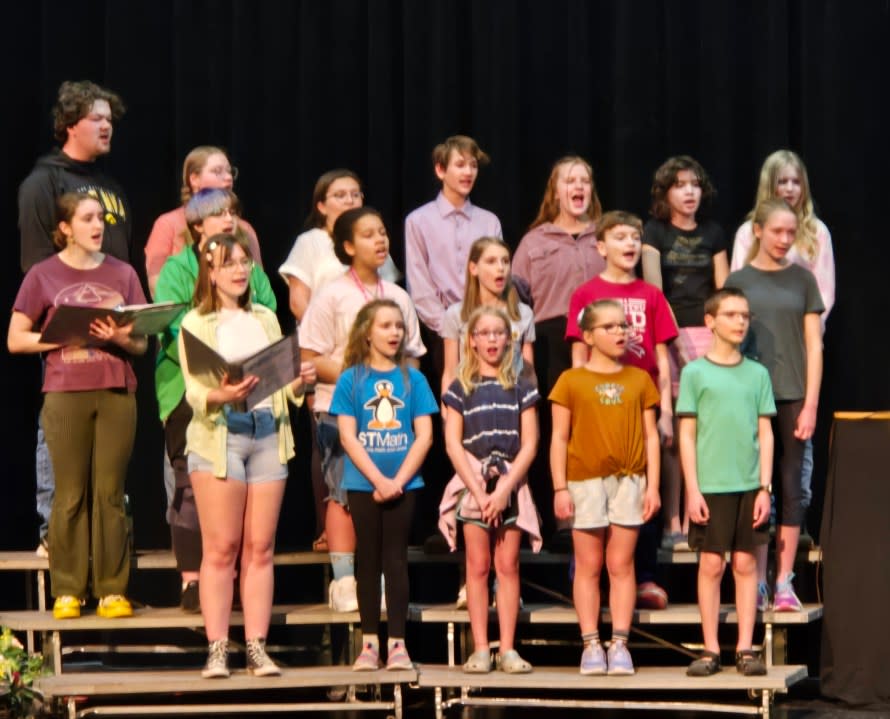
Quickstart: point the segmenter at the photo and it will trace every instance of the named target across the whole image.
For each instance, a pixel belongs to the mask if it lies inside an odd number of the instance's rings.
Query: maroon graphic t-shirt
[[[130,265],[107,255],[98,267],[86,270],[71,268],[55,255],[34,265],[26,275],[16,297],[13,310],[26,315],[33,321],[35,331],[45,327],[56,307],[62,304],[111,308],[126,304],[141,304],[146,302],[138,277]],[[84,347],[65,346],[47,353],[43,387],[44,392],[64,392],[116,388],[134,392],[136,387],[136,379],[130,363],[130,356],[115,344]]]

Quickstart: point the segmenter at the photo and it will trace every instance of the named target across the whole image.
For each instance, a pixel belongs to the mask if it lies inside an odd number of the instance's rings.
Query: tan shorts
[[[611,524],[622,526],[638,526],[643,524],[643,500],[647,485],[647,481],[645,475],[631,475],[613,476],[568,482],[568,489],[574,505],[573,528],[579,530],[604,528]]]

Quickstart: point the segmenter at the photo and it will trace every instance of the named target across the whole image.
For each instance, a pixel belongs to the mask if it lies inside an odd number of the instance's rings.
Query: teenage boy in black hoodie
[[[53,109],[54,134],[61,147],[38,160],[34,168],[19,188],[19,225],[21,236],[21,265],[24,273],[37,262],[54,254],[55,250],[51,237],[56,225],[56,199],[66,192],[87,192],[98,199],[105,211],[105,227],[102,251],[126,262],[130,262],[131,229],[129,205],[118,183],[102,172],[96,164],[96,159],[110,152],[113,124],[123,116],[126,108],[116,94],[89,81],[72,82],[67,80],[60,85],[57,101]]]
[[[103,207],[105,224],[102,251],[125,262],[130,262],[131,235],[130,208],[118,183],[103,173],[96,165],[97,158],[110,152],[113,123],[121,119],[125,111],[124,104],[116,94],[89,81],[65,82],[60,86],[56,103],[53,109],[54,135],[62,147],[39,159],[31,172],[20,185],[18,197],[22,271],[26,272],[36,263],[51,256],[56,250],[51,237],[56,225],[56,199],[66,192],[87,192],[96,198]],[[54,475],[42,428],[39,424],[36,452],[37,511],[41,520],[38,556],[49,556],[46,541],[50,511],[54,492]]]

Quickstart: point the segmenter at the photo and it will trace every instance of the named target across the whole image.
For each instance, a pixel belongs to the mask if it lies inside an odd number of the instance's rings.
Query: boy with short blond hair
[[[757,608],[756,548],[768,543],[773,445],[771,418],[776,412],[769,373],[762,364],[743,357],[739,348],[749,328],[751,314],[746,296],[740,289],[723,288],[705,302],[705,323],[714,336],[709,352],[682,368],[678,402],[680,452],[686,487],[690,547],[699,552],[698,595],[705,649],[686,671],[691,676],[709,676],[720,670],[718,627],[721,582],[725,567],[724,553],[730,552],[735,583],[738,636],[735,659],[738,672],[748,676],[766,674],[764,660],[751,648]]]

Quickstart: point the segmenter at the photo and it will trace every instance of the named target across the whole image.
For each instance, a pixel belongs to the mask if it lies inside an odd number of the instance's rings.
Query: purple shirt
[[[40,331],[45,327],[56,307],[63,304],[113,308],[122,304],[142,304],[146,302],[137,274],[130,265],[107,255],[99,266],[91,269],[77,269],[65,264],[56,254],[34,265],[27,273],[16,297],[13,309],[26,315],[33,323],[33,331]],[[122,388],[134,393],[136,386],[136,378],[130,363],[129,355],[114,344],[109,343],[101,346],[78,347],[64,346],[47,352],[43,386],[43,392],[62,392]]]
[[[530,230],[522,239],[514,255],[512,263],[512,274],[517,284],[527,288],[536,322],[567,316],[572,292],[585,282],[598,275],[605,269],[605,261],[597,250],[595,228],[593,222],[575,238],[565,230],[552,223],[545,223]]]
[[[421,321],[434,332],[440,333],[445,310],[451,305],[463,299],[467,259],[473,241],[484,236],[502,237],[501,225],[495,214],[475,206],[467,199],[461,209],[455,208],[440,192],[436,199],[412,211],[405,219],[406,275],[408,290]]]

